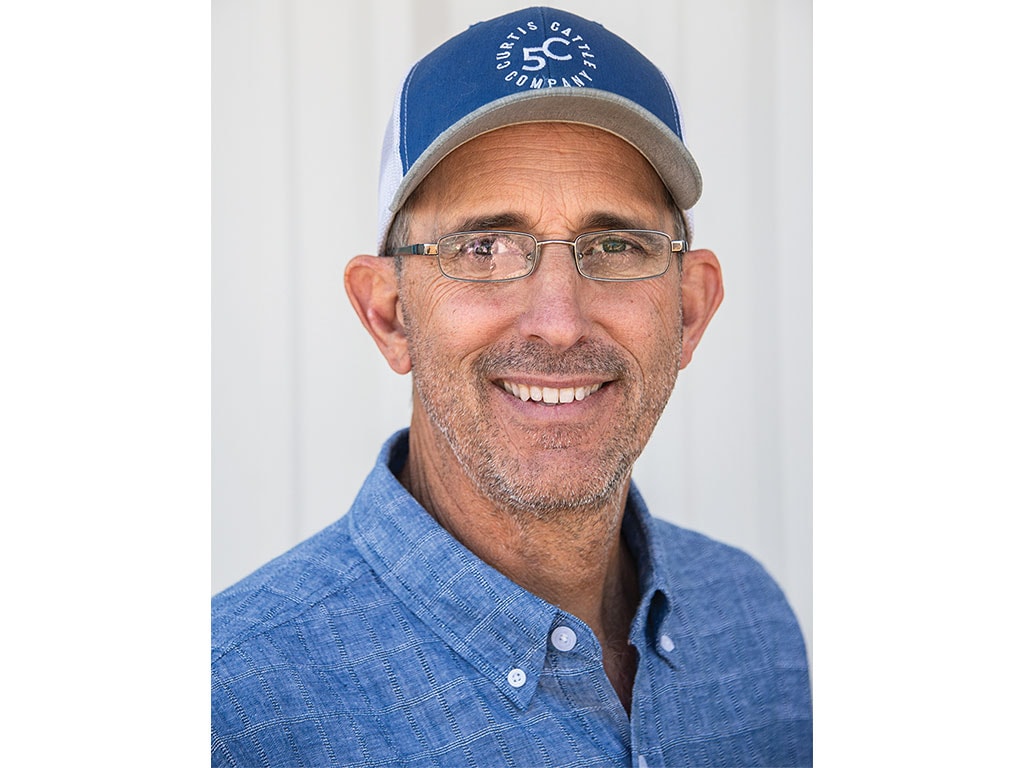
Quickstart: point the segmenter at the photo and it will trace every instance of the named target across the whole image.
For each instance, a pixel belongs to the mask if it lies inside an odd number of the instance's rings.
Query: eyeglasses
[[[435,243],[407,245],[388,255],[436,255],[441,273],[452,279],[471,282],[498,282],[515,280],[529,276],[536,268],[541,245],[562,244],[572,247],[577,270],[582,277],[599,281],[629,281],[658,277],[667,271],[673,253],[686,253],[688,246],[686,240],[674,240],[666,233],[647,230],[616,230],[585,233],[573,240],[540,240],[527,233],[498,231],[490,232],[460,232],[443,236]]]

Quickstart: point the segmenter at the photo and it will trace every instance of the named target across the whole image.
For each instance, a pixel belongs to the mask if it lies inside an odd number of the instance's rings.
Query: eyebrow
[[[621,214],[609,212],[594,212],[582,222],[581,231],[635,229],[653,229],[649,223],[641,223],[634,219],[628,218]]]
[[[529,232],[528,220],[522,215],[513,211],[466,218],[458,221],[451,232],[486,231],[497,230]],[[578,232],[605,230],[638,229],[652,229],[649,225],[613,212],[599,211],[590,214],[582,220]]]
[[[510,212],[501,213],[470,217],[457,222],[452,232],[463,232],[497,230],[506,230],[525,231],[527,226],[526,219],[522,215]]]

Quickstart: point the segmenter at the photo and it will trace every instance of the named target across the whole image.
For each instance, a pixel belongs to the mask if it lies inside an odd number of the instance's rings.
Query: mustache
[[[623,377],[628,370],[627,361],[620,352],[599,342],[585,340],[564,351],[556,352],[542,342],[509,343],[489,350],[473,362],[477,373],[489,379],[496,375],[523,371],[554,376],[595,375],[610,379]]]

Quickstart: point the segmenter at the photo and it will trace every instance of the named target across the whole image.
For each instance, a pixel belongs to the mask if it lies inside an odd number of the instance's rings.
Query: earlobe
[[[702,249],[689,252],[684,256],[682,286],[683,318],[683,341],[679,369],[685,368],[691,360],[694,351],[710,321],[723,299],[724,292],[720,265],[714,252]]]
[[[398,287],[393,260],[385,257],[362,255],[353,258],[348,264],[345,271],[345,287],[348,297],[362,324],[370,334],[392,369],[401,375],[411,371],[411,363],[398,293]]]

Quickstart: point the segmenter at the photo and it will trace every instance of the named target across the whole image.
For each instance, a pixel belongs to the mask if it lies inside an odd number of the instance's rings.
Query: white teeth
[[[588,386],[555,388],[534,386],[503,381],[502,385],[506,392],[525,401],[543,402],[547,404],[563,404],[582,400],[599,389],[603,385],[599,384]]]

